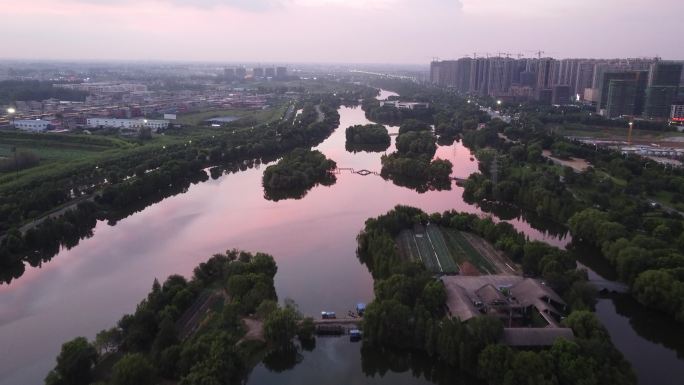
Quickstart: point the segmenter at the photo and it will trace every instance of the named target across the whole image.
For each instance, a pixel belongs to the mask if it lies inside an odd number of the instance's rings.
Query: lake
[[[162,280],[173,273],[190,276],[194,267],[214,254],[232,248],[266,252],[275,256],[278,266],[275,284],[280,299],[294,299],[303,313],[311,315],[327,310],[344,314],[359,302],[370,302],[373,297],[373,283],[369,272],[356,258],[356,238],[366,219],[385,213],[398,204],[416,206],[428,212],[455,210],[481,214],[480,209],[463,201],[461,188],[454,184],[450,191],[429,191],[423,194],[398,186],[373,174],[367,176],[341,171],[334,186],[316,186],[302,199],[273,202],[265,199],[261,181],[264,166],[251,169],[190,186],[187,192],[168,198],[110,226],[105,222],[98,222],[93,235],[70,250],[64,249],[49,262],[38,268],[28,268],[22,277],[0,288],[0,383],[7,385],[39,384],[53,366],[62,343],[79,335],[93,338],[98,331],[113,326],[123,314],[132,312],[149,291],[155,278]],[[340,377],[339,383],[430,383],[425,376],[414,377],[410,369],[391,366],[385,377],[367,377],[362,364],[361,344],[350,343],[346,338],[318,339],[315,351],[303,353],[302,363],[294,369],[278,373],[261,364],[255,368],[249,380],[250,384],[295,383],[313,384],[322,382],[326,374]],[[340,128],[316,148],[343,168],[365,169],[380,172],[380,153],[350,153],[345,150],[345,127],[369,123],[360,107],[340,107]],[[439,147],[436,157],[448,159],[454,164],[453,176],[464,178],[478,170],[469,149],[457,142],[451,145]],[[533,239],[542,240],[561,247],[566,245],[569,237],[558,237],[536,229],[520,217],[508,221]],[[379,99],[397,94],[383,91]],[[636,346],[647,339],[639,336],[635,341]],[[389,127],[389,132],[396,132],[398,127]]]

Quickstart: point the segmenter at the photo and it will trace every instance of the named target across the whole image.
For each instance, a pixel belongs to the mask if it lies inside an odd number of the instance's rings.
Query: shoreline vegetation
[[[303,103],[303,113],[295,118],[267,124],[253,130],[217,131],[214,135],[152,150],[148,148],[129,150],[127,155],[110,161],[78,166],[73,169],[67,167],[50,177],[13,189],[7,185],[2,186],[8,194],[0,194],[0,229],[7,230],[0,240],[0,282],[8,283],[24,274],[27,264],[37,266],[52,259],[62,247],[74,247],[83,239],[90,237],[98,220],[106,220],[111,224],[167,197],[181,193],[191,185],[208,179],[205,168],[210,167],[210,177],[217,178],[225,172],[236,172],[273,160],[299,147],[313,146],[326,139],[339,124],[339,98],[325,94],[314,98],[321,104]],[[68,206],[79,201],[70,209],[57,211],[58,215],[42,217],[38,214]],[[19,226],[28,218],[40,218],[36,225],[23,229]]]
[[[114,328],[100,331],[93,342],[81,336],[65,343],[57,359],[56,367],[46,376],[45,385],[83,385],[94,384],[131,385],[147,385],[160,382],[186,385],[243,383],[254,365],[263,359],[267,366],[271,355],[299,355],[302,349],[311,349],[315,346],[313,321],[301,315],[292,301],[286,300],[284,306],[278,306],[273,280],[278,269],[273,257],[267,254],[230,250],[223,254],[217,254],[196,267],[190,280],[178,275],[172,275],[161,284],[155,279],[150,293],[138,305],[134,313],[123,316]]]

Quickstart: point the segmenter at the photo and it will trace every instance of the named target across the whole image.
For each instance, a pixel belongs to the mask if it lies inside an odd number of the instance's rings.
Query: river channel
[[[461,188],[454,184],[451,190],[421,193],[396,185],[373,174],[365,176],[342,170],[333,186],[316,186],[302,199],[273,202],[265,199],[261,182],[264,165],[193,185],[185,193],[170,197],[116,223],[98,222],[91,237],[69,250],[64,249],[49,262],[38,268],[29,267],[21,278],[0,287],[0,385],[40,384],[53,365],[62,343],[81,334],[91,339],[99,330],[113,326],[122,315],[134,311],[136,305],[150,290],[154,278],[161,280],[172,274],[190,276],[194,267],[215,253],[234,248],[271,253],[276,258],[278,269],[275,284],[280,299],[289,298],[295,300],[303,314],[314,315],[324,310],[346,313],[358,302],[370,302],[373,297],[372,277],[355,256],[356,238],[366,219],[386,212],[398,204],[412,205],[429,212],[453,209],[480,214],[480,209],[463,201]],[[366,352],[362,361],[361,344],[351,343],[345,338],[319,338],[314,351],[302,353],[301,363],[291,370],[280,371],[261,363],[250,375],[249,384],[383,383],[390,384],[431,383],[426,376],[406,365],[379,362],[383,356]],[[380,172],[380,153],[346,152],[344,129],[351,125],[369,123],[360,107],[340,107],[340,128],[316,148],[343,168]],[[469,149],[457,142],[439,148],[436,156],[454,163],[453,176],[463,178],[478,170]],[[559,237],[534,228],[521,218],[508,221],[532,238],[563,247],[570,237]],[[678,348],[667,345],[660,350],[677,357],[671,363],[683,366],[681,343]],[[629,349],[639,349],[640,344],[655,344],[636,331]],[[632,362],[641,375],[654,370],[669,371],[656,363],[640,366]],[[599,302],[599,315],[606,311],[619,317],[616,310]],[[380,99],[394,94],[383,91]],[[617,340],[616,345],[631,359]],[[389,127],[390,132],[396,132],[398,127]]]

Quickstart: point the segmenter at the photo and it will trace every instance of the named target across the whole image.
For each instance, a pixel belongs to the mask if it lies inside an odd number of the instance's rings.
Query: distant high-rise
[[[281,79],[287,78],[287,67],[286,67],[281,66],[276,68],[276,77],[280,79]]]
[[[553,84],[554,64],[555,60],[551,58],[544,58],[539,61],[538,70],[537,89],[550,89]]]
[[[233,68],[225,68],[224,71],[224,77],[226,77],[228,79],[234,79],[235,77],[235,69]]]
[[[608,88],[605,108],[607,118],[614,118],[624,116],[630,116],[634,114],[637,89],[637,81],[634,77],[633,79],[614,79],[610,80]]]
[[[252,73],[255,78],[260,77],[264,77],[264,68],[258,67],[256,67],[252,69]]]
[[[537,75],[535,72],[525,71],[521,73],[520,74],[520,84],[523,86],[536,87]]]
[[[431,63],[430,74],[430,79],[431,83],[446,87],[451,87],[460,92],[465,93],[469,92],[470,84],[470,75],[472,64],[472,59],[468,58],[462,58],[457,60],[439,61],[434,61]]]
[[[570,85],[555,85],[552,89],[552,104],[557,105],[565,105],[570,103],[571,99]]]
[[[473,59],[470,73],[470,81],[469,92],[473,94],[486,95],[489,88],[489,74],[490,62],[488,58],[477,58]]]
[[[644,111],[644,116],[655,119],[667,119],[671,111],[671,107],[675,101],[678,95],[680,81],[682,73],[682,62],[657,61],[651,65],[650,72],[649,85],[646,91],[646,99]]]
[[[239,68],[235,68],[235,76],[240,80],[244,80],[247,74],[247,72],[246,68],[242,67],[237,67]]]
[[[275,78],[276,73],[275,68],[271,67],[266,67],[268,68],[265,68],[264,76],[268,78]]]
[[[635,80],[635,72],[631,71],[616,71],[612,72],[606,72],[602,73],[599,83],[598,91],[599,95],[598,99],[597,110],[599,113],[606,109],[607,101],[608,103],[609,89],[610,85],[613,80]]]
[[[451,88],[461,93],[519,100],[526,100],[534,98],[545,103],[552,103],[562,104],[566,99],[574,100],[577,95],[585,101],[595,103],[598,111],[604,113],[607,105],[610,80],[636,80],[636,85],[633,115],[641,115],[644,111],[646,103],[646,90],[649,80],[649,70],[656,59],[567,59],[539,58],[513,59],[509,57],[495,56],[497,57],[466,57],[456,60],[433,61],[430,65],[430,81],[434,84]],[[653,88],[650,92],[652,105],[661,105],[668,100],[674,91],[664,86],[671,87],[678,75],[677,67],[662,65],[651,71],[655,74]],[[568,86],[559,88],[555,90],[555,86]],[[665,113],[660,110],[657,115]]]
[[[466,93],[469,91],[470,81],[470,77],[472,66],[472,59],[468,57],[465,57],[457,60],[457,64],[455,78],[455,83],[454,85],[457,91],[462,93]]]
[[[575,80],[573,92],[580,95],[584,95],[585,90],[592,87],[592,84],[594,72],[594,62],[583,62],[579,64],[577,75]]]

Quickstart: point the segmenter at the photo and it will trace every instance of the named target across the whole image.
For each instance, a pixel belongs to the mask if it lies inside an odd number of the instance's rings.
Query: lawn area
[[[477,268],[481,273],[488,274],[496,273],[497,269],[485,258],[477,252],[471,244],[465,238],[460,231],[453,229],[442,228],[440,229],[443,234],[450,252],[458,264],[469,262]]]
[[[402,230],[399,235],[396,241],[401,255],[408,261],[422,261],[422,258],[418,249],[417,243],[415,242],[413,232],[410,230]]]
[[[590,137],[598,139],[615,140],[627,140],[628,129],[619,127],[576,126],[570,127],[553,124],[546,127],[556,133],[565,136],[571,136]],[[659,131],[638,129],[634,129],[632,135],[634,139],[651,140],[669,140],[673,138],[684,138],[684,133],[669,131]]]
[[[273,121],[281,118],[284,114],[287,108],[288,104],[283,104],[283,105],[256,110],[252,109],[234,109],[212,110],[179,115],[176,122],[185,125],[197,126],[202,125],[205,120],[212,118],[227,116],[237,117],[241,119],[249,117],[254,123],[254,125]]]
[[[443,236],[442,232],[438,226],[429,224],[427,228],[426,234],[437,257],[443,273],[457,273],[459,270],[458,266],[447,245]]]
[[[416,261],[420,261],[425,265],[426,269],[437,274],[441,272],[440,265],[434,251],[426,234],[422,231],[416,232],[412,230],[403,230],[400,234],[397,240],[397,243],[401,253],[405,259]]]
[[[15,147],[20,151],[24,150],[32,152],[44,159],[63,159],[68,160],[81,157],[85,154],[101,152],[109,149],[124,148],[130,148],[136,146],[130,142],[116,137],[94,136],[66,134],[39,134],[25,133],[14,131],[0,132],[0,156],[10,156],[12,148]]]
[[[421,261],[429,271],[436,273],[443,273],[450,274],[457,273],[459,269],[457,264],[453,257],[439,228],[433,225],[428,225],[427,228],[418,225],[414,230],[403,230],[399,235],[397,242],[401,255],[408,260]]]

